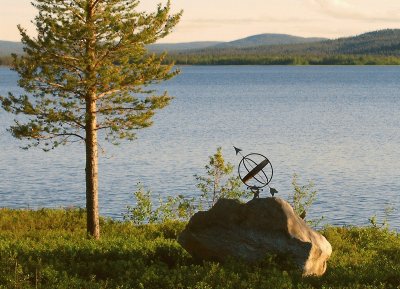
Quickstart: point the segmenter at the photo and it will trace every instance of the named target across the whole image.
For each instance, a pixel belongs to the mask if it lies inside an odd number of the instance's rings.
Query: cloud
[[[391,9],[390,5],[385,5],[384,3],[380,3],[380,4],[376,10],[368,0],[359,1],[355,0],[308,0],[310,4],[318,9],[318,10],[326,15],[336,18],[342,19],[359,20],[365,21],[384,22],[395,22],[399,21],[400,17],[400,13],[399,9]],[[394,2],[391,1],[385,1],[389,4]]]
[[[263,16],[265,17],[251,18],[200,18],[187,20],[184,22],[188,25],[198,26],[219,25],[235,25],[256,24],[260,24],[281,23],[291,23],[302,22],[300,23],[309,22],[314,22],[319,19],[315,19],[296,17],[290,17],[282,18],[267,16]],[[322,18],[318,20],[323,20]]]

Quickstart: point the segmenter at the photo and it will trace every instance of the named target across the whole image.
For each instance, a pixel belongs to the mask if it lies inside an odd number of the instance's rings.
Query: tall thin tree
[[[175,14],[170,14],[170,0],[164,5],[159,4],[155,12],[137,12],[139,0],[35,0],[32,5],[37,8],[38,14],[33,22],[36,26],[37,37],[30,37],[25,29],[18,26],[24,46],[25,55],[19,57],[14,54],[14,70],[20,75],[19,84],[27,93],[17,96],[11,93],[7,96],[0,96],[2,107],[9,112],[26,116],[16,120],[9,130],[15,138],[28,140],[26,147],[38,146],[46,150],[75,141],[82,141],[86,148],[86,193],[87,227],[88,234],[98,239],[100,235],[98,205],[98,131],[104,131],[100,136],[113,143],[117,143],[121,139],[134,139],[136,130],[150,126],[155,110],[165,107],[172,99],[166,92],[158,94],[148,86],[169,79],[177,73],[170,65],[163,65],[164,54],[160,56],[149,54],[146,49],[146,45],[153,43],[169,34],[180,18],[182,12]]]

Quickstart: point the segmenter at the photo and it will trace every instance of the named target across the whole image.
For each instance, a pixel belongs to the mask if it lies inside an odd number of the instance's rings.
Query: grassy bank
[[[249,266],[237,261],[221,264],[209,262],[197,263],[184,251],[176,241],[177,236],[185,225],[181,223],[166,223],[158,225],[134,226],[129,223],[102,219],[102,237],[101,241],[87,240],[85,230],[85,212],[81,210],[41,210],[37,211],[0,209],[0,288],[172,288],[191,288],[195,289],[216,288],[357,288],[400,288],[400,236],[395,233],[373,227],[363,228],[326,228],[322,232],[332,245],[334,251],[328,265],[327,273],[321,278],[301,278],[299,273],[289,267],[284,260],[273,256],[267,257],[263,262]]]

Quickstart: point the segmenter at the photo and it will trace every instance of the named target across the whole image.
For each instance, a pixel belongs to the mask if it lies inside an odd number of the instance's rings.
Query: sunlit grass
[[[99,241],[86,238],[85,210],[55,210],[45,209],[36,211],[0,209],[0,288],[175,288],[255,288],[400,288],[400,235],[389,230],[370,227],[357,227],[347,228],[331,227],[325,228],[322,232],[332,245],[333,251],[326,274],[322,277],[303,278],[283,260],[272,256],[266,257],[264,261],[250,266],[235,260],[224,264],[210,262],[196,263],[175,240],[184,226],[184,223],[171,222],[158,225],[135,226],[128,222],[119,222],[108,219],[101,219],[102,237]]]

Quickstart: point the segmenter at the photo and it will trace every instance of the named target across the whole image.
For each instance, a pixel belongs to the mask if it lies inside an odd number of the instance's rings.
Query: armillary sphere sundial
[[[273,168],[271,163],[268,158],[261,154],[257,153],[250,153],[244,156],[241,152],[242,150],[236,147],[234,147],[236,154],[241,156],[242,158],[238,166],[238,173],[241,180],[254,194],[254,198],[258,198],[260,192],[264,187],[268,186],[270,189],[270,193],[273,197],[279,191],[269,186],[273,176]]]

